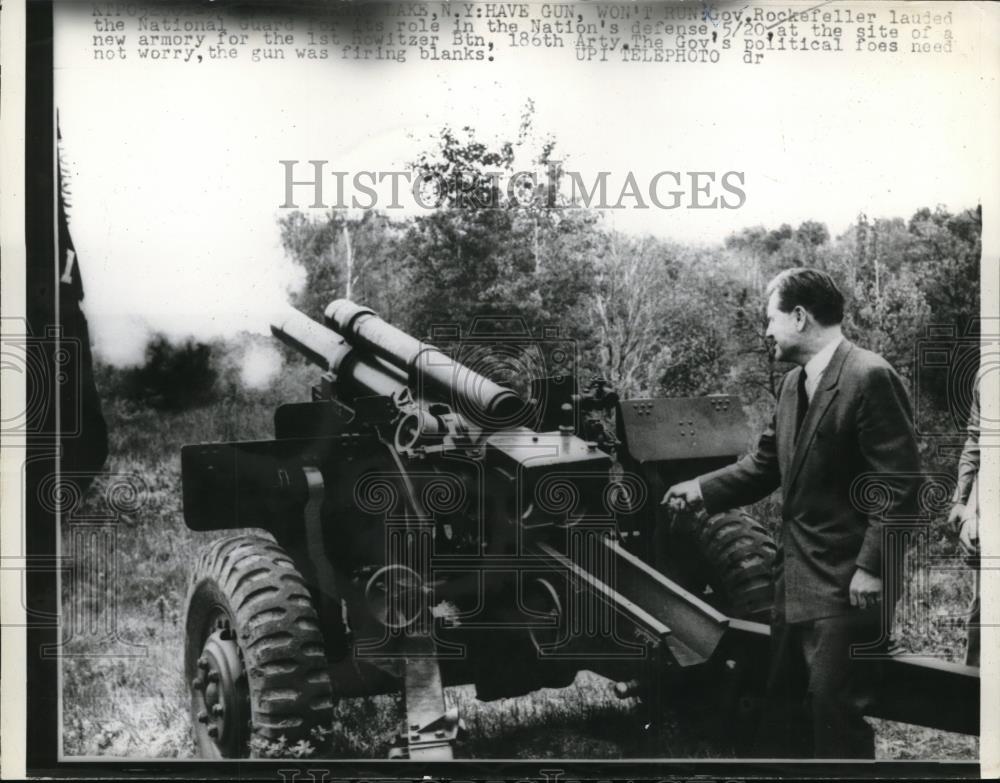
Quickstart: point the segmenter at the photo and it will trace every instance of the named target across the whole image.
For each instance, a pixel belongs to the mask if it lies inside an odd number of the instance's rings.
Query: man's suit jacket
[[[776,573],[776,614],[791,623],[850,613],[849,586],[857,566],[883,578],[882,522],[892,518],[901,522],[914,521],[920,480],[920,467],[911,406],[901,379],[883,357],[842,340],[821,378],[795,440],[800,366],[783,376],[773,420],[760,439],[755,451],[732,465],[702,476],[699,482],[707,511],[711,513],[756,502],[782,487],[783,502]]]

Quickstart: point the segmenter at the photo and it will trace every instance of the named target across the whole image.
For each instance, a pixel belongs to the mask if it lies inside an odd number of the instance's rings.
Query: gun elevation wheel
[[[319,746],[311,730],[332,724],[332,691],[322,635],[309,591],[288,555],[274,541],[255,535],[240,535],[215,542],[201,555],[192,580],[187,603],[185,671],[190,690],[195,743],[202,758],[236,758],[270,754],[265,745],[250,741],[254,737],[277,745],[272,755],[282,755],[280,747],[291,748],[303,740]]]

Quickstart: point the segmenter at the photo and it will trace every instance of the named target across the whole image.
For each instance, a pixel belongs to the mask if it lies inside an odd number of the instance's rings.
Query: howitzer
[[[197,747],[205,757],[242,757],[283,736],[288,745],[325,737],[338,698],[402,691],[407,712],[389,755],[417,759],[450,759],[461,722],[445,705],[444,686],[472,682],[481,701],[568,685],[581,668],[609,677],[619,696],[639,695],[655,706],[678,682],[699,683],[729,730],[754,723],[766,669],[774,545],[761,525],[740,511],[706,518],[672,517],[657,503],[668,485],[735,460],[747,446],[749,432],[738,402],[729,396],[622,401],[601,381],[581,390],[572,374],[530,378],[530,392],[521,395],[448,354],[393,327],[362,306],[339,299],[328,306],[323,325],[290,308],[272,323],[273,334],[322,370],[308,402],[285,404],[276,411],[274,440],[192,445],[181,450],[185,521],[193,530],[261,529],[217,541],[206,549],[195,570],[188,599],[185,658]],[[885,680],[905,692],[916,677],[954,698],[971,699],[970,672],[909,664]],[[928,710],[888,694],[880,715],[969,731],[968,704]]]

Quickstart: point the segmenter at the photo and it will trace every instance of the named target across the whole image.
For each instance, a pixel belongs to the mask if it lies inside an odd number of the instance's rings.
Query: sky
[[[265,333],[270,314],[303,279],[281,248],[277,225],[284,193],[282,160],[326,160],[336,170],[400,170],[426,148],[442,125],[473,126],[482,139],[514,138],[527,100],[535,106],[535,130],[556,138],[558,157],[589,181],[601,170],[617,183],[631,170],[641,184],[661,170],[744,172],[745,205],[733,210],[624,209],[607,216],[614,228],[693,242],[716,243],[744,226],[823,221],[836,236],[863,211],[870,217],[910,216],[920,206],[973,207],[983,199],[995,161],[997,87],[994,50],[986,49],[973,13],[952,56],[786,56],[749,67],[739,59],[713,66],[576,62],[568,50],[497,50],[494,63],[406,62],[221,62],[185,63],[93,62],[90,46],[94,26],[87,3],[56,10],[56,98],[73,195],[71,226],[86,287],[85,306],[98,356],[119,365],[139,361],[149,333],[210,338],[245,329]]]

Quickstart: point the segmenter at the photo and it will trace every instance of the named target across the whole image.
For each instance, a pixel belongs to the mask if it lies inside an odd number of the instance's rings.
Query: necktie
[[[797,441],[804,419],[810,403],[806,389],[806,380],[807,374],[803,366],[798,381],[798,389],[797,412],[795,435],[795,440]]]

